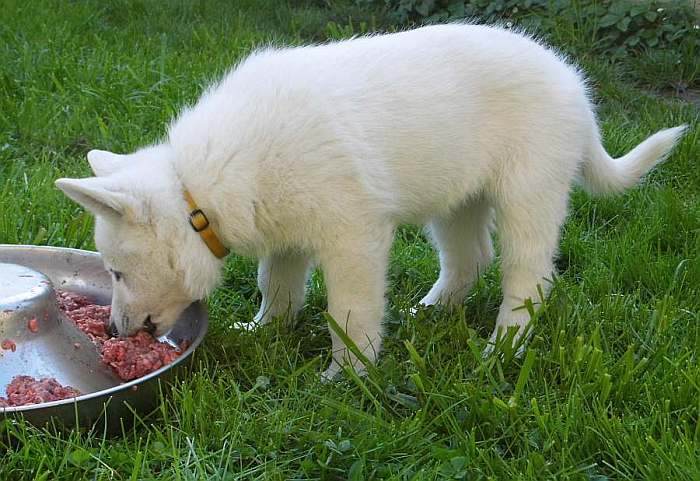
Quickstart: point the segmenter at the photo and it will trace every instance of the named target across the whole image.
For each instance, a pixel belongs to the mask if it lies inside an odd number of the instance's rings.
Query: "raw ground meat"
[[[87,297],[69,292],[58,291],[58,307],[99,347],[102,362],[109,366],[120,379],[128,381],[142,377],[172,362],[187,349],[190,343],[184,342],[178,347],[174,347],[167,343],[161,342],[145,331],[140,331],[126,338],[111,338],[107,332],[111,307],[94,304]],[[79,396],[81,392],[70,386],[63,386],[54,378],[35,379],[30,376],[15,376],[7,387],[7,398],[0,396],[0,408],[30,404],[36,404]],[[14,351],[16,347],[13,341],[6,339],[0,343],[0,348]],[[27,326],[31,332],[38,332],[38,322],[33,318]],[[81,344],[76,343],[72,346],[77,349]]]
[[[87,297],[77,294],[64,291],[58,291],[57,296],[59,307],[68,317],[75,322],[79,329],[88,335],[93,342],[99,344],[109,338],[106,329],[109,322],[111,307],[98,305],[91,303]]]
[[[126,338],[110,338],[106,329],[109,322],[111,307],[93,304],[87,297],[64,291],[57,291],[58,307],[99,347],[102,362],[110,366],[117,376],[125,382],[142,377],[174,361],[190,345],[186,340],[178,347],[159,341],[146,331],[140,331],[134,335]],[[80,395],[79,391],[69,386],[62,386],[55,378],[43,378],[38,380],[30,376],[15,376],[7,387],[7,398],[0,397],[0,408],[34,404],[70,398]],[[0,343],[0,348],[14,351],[16,347],[13,341],[6,339]],[[27,325],[32,332],[38,331],[38,324],[34,320]],[[74,343],[73,348],[80,348],[80,343]]]
[[[187,342],[178,347],[159,341],[150,334],[144,331],[140,331],[134,335],[126,338],[110,338],[106,330],[111,310],[110,306],[103,306],[92,304],[88,298],[80,295],[59,290],[58,295],[59,306],[100,349],[102,362],[110,366],[120,379],[128,381],[144,376],[172,362],[189,346]]]
[[[39,330],[38,322],[36,318],[34,318],[29,320],[27,324],[27,328],[33,333],[37,333]]]
[[[104,342],[102,349],[102,361],[109,365],[121,379],[126,380],[136,379],[152,372],[173,361],[180,355],[180,351],[167,343],[159,342],[146,332],[141,331],[136,334],[127,338],[112,338]]]
[[[58,290],[56,293],[59,307],[61,310],[67,313],[86,306],[94,304],[86,297],[75,293],[73,293],[66,291],[62,291]]]
[[[14,377],[6,389],[7,394],[7,398],[0,397],[0,407],[5,407],[20,406],[30,404],[36,404],[75,397],[81,394],[78,390],[70,386],[63,386],[54,378],[43,378],[38,380],[30,376],[24,376],[20,375]]]

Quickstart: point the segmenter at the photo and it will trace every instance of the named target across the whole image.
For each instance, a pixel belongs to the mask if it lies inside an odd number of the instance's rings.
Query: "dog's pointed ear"
[[[131,196],[118,190],[111,186],[103,178],[93,177],[88,178],[78,179],[63,178],[56,180],[55,185],[61,190],[70,198],[92,212],[94,215],[106,217],[121,217],[130,210],[133,210],[133,200]]]
[[[116,172],[122,169],[127,161],[127,155],[121,155],[112,153],[107,151],[97,150],[92,150],[87,153],[87,158],[92,170],[96,176],[107,176]]]

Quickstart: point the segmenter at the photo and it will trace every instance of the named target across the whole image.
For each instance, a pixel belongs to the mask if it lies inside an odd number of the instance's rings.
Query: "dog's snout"
[[[152,323],[151,316],[152,315],[148,315],[144,321],[143,325],[143,329],[147,332],[151,334],[153,334],[156,330],[156,326]]]

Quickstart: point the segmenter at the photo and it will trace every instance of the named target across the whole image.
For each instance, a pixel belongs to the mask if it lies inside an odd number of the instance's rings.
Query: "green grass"
[[[21,423],[0,422],[0,479],[70,480],[75,479],[459,479],[700,479],[700,220],[700,126],[696,107],[639,89],[655,77],[650,62],[647,76],[638,83],[624,75],[625,66],[584,56],[583,66],[593,79],[607,149],[617,156],[660,128],[688,122],[692,127],[675,154],[639,187],[620,197],[597,199],[576,191],[564,230],[553,292],[538,319],[526,357],[481,360],[480,351],[493,326],[500,298],[498,266],[487,272],[461,310],[424,310],[413,319],[402,314],[428,290],[437,275],[436,256],[417,227],[400,228],[391,262],[387,344],[377,369],[365,380],[350,376],[335,384],[321,384],[318,375],[327,362],[330,342],[324,320],[325,298],[321,275],[313,277],[307,306],[297,323],[276,323],[252,333],[233,330],[233,322],[251,319],[259,302],[253,259],[234,257],[227,265],[224,285],[209,301],[212,327],[190,376],[170,389],[158,412],[112,439],[90,430],[60,432],[39,430]],[[0,25],[0,242],[92,248],[92,219],[52,187],[59,175],[89,175],[85,154],[91,147],[126,152],[161,136],[169,119],[182,106],[194,100],[205,85],[257,45],[271,42],[302,43],[374,28],[372,18],[343,3],[330,10],[325,2],[276,2],[272,0],[210,1],[27,2],[4,0]],[[664,83],[673,73],[666,64],[660,66]]]

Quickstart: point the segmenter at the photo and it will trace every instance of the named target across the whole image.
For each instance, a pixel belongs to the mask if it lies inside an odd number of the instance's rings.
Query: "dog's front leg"
[[[363,232],[347,232],[334,238],[322,251],[320,258],[328,293],[328,312],[369,361],[374,362],[381,348],[382,328],[382,321],[384,313],[386,276],[388,257],[392,239],[393,229],[385,225],[379,226],[374,230],[367,225],[357,224]],[[364,366],[346,346],[340,337],[331,328],[332,348],[333,358],[329,367],[322,375],[324,380],[333,379],[342,369],[342,365],[351,365],[360,372],[364,372]]]
[[[260,260],[258,268],[258,286],[262,295],[262,302],[259,310],[254,319],[254,326],[265,324],[273,318],[286,315],[293,316],[303,307],[306,283],[313,264],[309,256],[299,252],[286,252],[284,253],[270,255]]]

